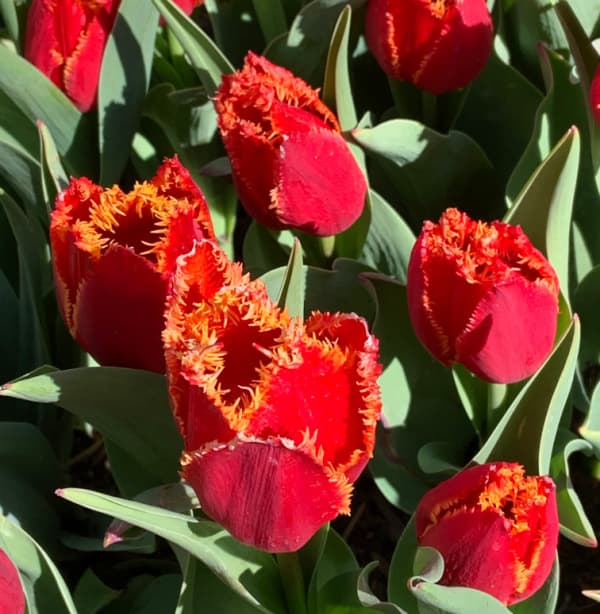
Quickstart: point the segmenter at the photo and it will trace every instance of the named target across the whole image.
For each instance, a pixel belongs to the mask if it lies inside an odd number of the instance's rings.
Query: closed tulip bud
[[[600,125],[600,62],[599,62],[596,69],[594,76],[591,83],[590,92],[590,103],[592,115],[596,122]]]
[[[365,37],[370,50],[385,73],[394,79],[409,81],[421,89],[437,95],[463,87],[472,81],[483,69],[491,52],[493,37],[493,25],[485,0],[369,0],[365,20]]]
[[[26,607],[26,601],[24,592],[18,571],[13,563],[4,550],[0,549],[0,612],[7,614],[24,614]]]
[[[332,235],[347,229],[360,215],[363,209],[367,186],[364,176],[342,136],[336,117],[318,97],[318,92],[288,71],[250,52],[247,56],[242,70],[224,77],[215,99],[219,128],[231,162],[233,177],[241,203],[258,222],[272,229],[290,228],[321,236]]]
[[[205,199],[188,172],[175,157],[164,162],[151,182],[137,183],[132,192],[126,193],[116,186],[106,190],[85,178],[72,179],[69,185],[59,196],[51,217],[50,236],[53,259],[55,288],[61,313],[72,335],[100,364],[144,369],[164,373],[164,359],[161,340],[164,307],[168,282],[178,256],[190,250],[195,239],[214,238],[214,231]]]
[[[552,349],[557,325],[559,284],[555,271],[543,255],[533,246],[520,227],[496,221],[489,224],[472,220],[466,214],[452,208],[445,211],[438,224],[426,221],[410,256],[407,280],[408,309],[416,335],[433,356],[445,364],[460,363],[485,380],[501,383],[515,382],[532,375],[542,364]]]
[[[523,467],[516,463],[498,462],[467,468],[429,491],[420,501],[415,513],[415,527],[419,545],[432,547],[438,550],[444,558],[444,575],[440,581],[442,585],[467,587],[487,592],[507,606],[528,598],[543,585],[551,571],[555,559],[559,530],[555,485],[549,476],[525,476]]]
[[[184,440],[181,475],[192,485],[205,512],[242,542],[270,552],[296,551],[324,524],[340,514],[349,514],[352,486],[372,455],[376,425],[382,404],[376,380],[380,372],[377,341],[368,331],[366,321],[354,314],[312,313],[305,322],[291,317],[269,300],[264,283],[247,279],[238,263],[231,263],[213,242],[202,241],[188,254],[179,259],[167,304],[164,340],[171,405]]]

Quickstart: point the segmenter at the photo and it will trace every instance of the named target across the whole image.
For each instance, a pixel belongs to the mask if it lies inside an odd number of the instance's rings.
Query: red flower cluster
[[[417,336],[429,351],[444,364],[461,363],[482,379],[504,383],[519,381],[533,374],[547,357],[553,346],[557,323],[559,285],[557,276],[551,265],[531,243],[520,228],[499,222],[488,224],[474,220],[455,209],[447,209],[438,224],[426,221],[412,252],[408,268],[407,291],[410,316]]]
[[[418,87],[434,94],[439,94],[463,87],[474,79],[484,67],[491,51],[493,36],[493,25],[485,0],[369,0],[366,13],[365,34],[368,46],[384,72],[394,79],[410,81]]]
[[[293,551],[301,547],[323,524],[342,513],[349,513],[352,485],[366,465],[372,453],[381,404],[376,380],[380,372],[377,341],[368,331],[365,320],[353,314],[312,313],[305,322],[292,318],[269,300],[264,284],[244,277],[240,264],[232,263],[212,241],[200,241],[193,251],[179,259],[166,309],[166,326],[163,334],[170,396],[175,416],[184,439],[183,476],[194,487],[204,511],[231,532],[238,540],[271,552]]]
[[[240,200],[251,216],[264,225],[274,229],[293,228],[317,235],[332,235],[347,229],[360,215],[363,209],[367,187],[365,178],[342,136],[336,117],[318,97],[318,92],[284,68],[274,65],[264,58],[249,52],[242,70],[224,77],[215,99],[219,128],[232,165],[233,176]]]
[[[188,172],[175,157],[162,165],[152,181],[137,184],[131,192],[125,194],[117,185],[106,190],[85,178],[72,179],[67,189],[60,194],[51,217],[50,236],[53,258],[55,287],[62,315],[72,335],[101,364],[145,369],[164,373],[164,359],[161,342],[164,306],[169,278],[179,255],[190,250],[195,240],[215,237],[207,205],[203,196]]]
[[[429,491],[421,500],[415,513],[415,522],[418,544],[434,547],[442,554],[445,563],[444,576],[439,583],[454,586],[464,586],[485,591],[507,605],[526,599],[540,588],[550,573],[555,559],[559,529],[555,487],[551,478],[538,476],[526,477],[522,465],[502,462],[482,465],[468,468]]]
[[[101,66],[106,43],[113,26],[121,0],[33,0],[28,11],[24,56],[43,73],[70,98],[79,110],[85,112],[95,106]],[[175,0],[175,4],[188,14],[204,0]]]

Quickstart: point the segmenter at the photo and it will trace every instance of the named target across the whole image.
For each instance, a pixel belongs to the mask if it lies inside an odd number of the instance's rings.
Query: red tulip
[[[444,575],[440,582],[444,585],[469,587],[489,593],[507,606],[527,598],[539,589],[547,579],[555,559],[559,529],[555,487],[550,477],[525,476],[523,467],[516,463],[501,462],[485,464],[465,469],[428,492],[419,503],[415,513],[415,527],[419,545],[434,547],[442,554],[445,564]]]
[[[161,341],[163,313],[168,281],[177,257],[191,249],[195,239],[215,237],[205,199],[189,174],[176,157],[164,162],[152,181],[137,184],[131,192],[125,193],[117,186],[105,190],[86,178],[72,179],[67,189],[60,194],[51,217],[50,235],[53,258],[55,286],[62,315],[72,335],[101,364],[145,369],[164,373],[164,359]]]
[[[336,117],[318,97],[318,92],[284,68],[272,64],[267,60],[250,52],[247,56],[242,70],[224,77],[215,99],[219,128],[231,162],[233,175],[240,200],[251,216],[263,225],[275,229],[293,228],[317,235],[332,235],[347,229],[360,215],[363,209],[366,191],[366,180],[342,136]]]
[[[493,25],[485,0],[369,0],[365,20],[365,36],[369,48],[385,73],[394,79],[410,81],[419,88],[435,94],[439,94],[460,88],[472,81],[484,67],[492,49]]]
[[[79,110],[86,111],[95,106],[100,69],[106,41],[111,30],[119,7],[119,0],[33,0],[28,12],[24,54],[26,59],[32,63],[68,96]]]
[[[88,111],[96,105],[98,83],[105,46],[115,20],[121,0],[33,0],[28,12],[24,54],[25,58],[35,66],[69,97],[81,112]],[[173,0],[188,15],[204,0]]]
[[[24,593],[18,571],[12,561],[4,551],[0,548],[0,611],[4,614],[24,614],[26,607],[26,602]]]
[[[596,69],[594,76],[591,83],[590,92],[590,103],[591,107],[592,115],[597,123],[600,124],[600,62],[599,62]]]
[[[184,440],[181,475],[192,485],[205,512],[243,542],[270,552],[294,551],[301,547],[321,526],[338,515],[349,513],[352,486],[372,454],[376,425],[382,405],[376,379],[380,372],[377,341],[368,331],[366,321],[354,314],[312,313],[305,322],[292,318],[269,300],[264,284],[244,277],[240,264],[232,264],[213,242],[203,240],[192,252],[179,259],[167,304],[164,340],[171,405]]]
[[[538,369],[551,351],[556,331],[559,289],[557,276],[551,265],[538,250],[534,248],[520,227],[498,222],[487,223],[471,220],[466,214],[454,209],[447,209],[438,224],[426,221],[412,252],[408,270],[407,289],[409,313],[417,336],[434,357],[447,365],[458,361],[484,380],[503,383],[514,382],[530,376]]]

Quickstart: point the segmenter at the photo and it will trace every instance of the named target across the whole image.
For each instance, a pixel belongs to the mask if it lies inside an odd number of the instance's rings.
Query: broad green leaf
[[[375,181],[372,168],[370,175],[373,187],[399,212],[415,232],[420,232],[422,219],[437,220],[442,212],[449,206],[455,206],[479,218],[488,218],[503,210],[501,190],[494,172],[487,158],[476,142],[463,133],[452,131],[447,135],[440,134],[418,122],[410,120],[388,120],[374,127],[354,130],[352,134],[355,141],[374,156],[374,168],[380,167],[381,180]]]
[[[299,240],[295,238],[277,299],[277,305],[282,309],[286,308],[290,316],[303,319],[304,315],[305,283],[303,266],[302,251]]]
[[[87,568],[79,580],[73,594],[73,600],[79,614],[95,614],[99,612],[106,606],[117,598],[123,591],[112,589],[101,581],[91,568]]]
[[[117,518],[154,533],[179,546],[201,561],[228,586],[250,603],[265,612],[271,611],[278,613],[285,612],[277,568],[271,555],[244,545],[236,541],[214,522],[196,520],[191,517],[151,506],[77,488],[65,488],[56,493],[74,503]]]
[[[176,479],[181,447],[181,439],[176,429],[168,403],[165,380],[162,375],[140,370],[111,367],[90,367],[51,372],[38,375],[34,372],[23,378],[0,387],[0,396],[6,396],[44,403],[54,403],[94,425],[100,431],[144,466],[156,478],[157,484],[171,482]]]
[[[581,502],[571,482],[568,462],[570,455],[576,452],[582,452],[588,455],[593,454],[593,447],[589,442],[574,435],[565,429],[559,429],[553,457],[551,463],[551,474],[557,488],[557,499],[561,529],[561,533],[576,543],[589,547],[597,547],[597,541],[593,528],[585,513]]]
[[[501,602],[484,592],[469,588],[444,586],[414,579],[411,583],[411,589],[418,602],[418,610],[420,614],[480,614],[484,612],[488,614],[510,614],[510,610],[503,606]]]
[[[165,574],[160,576],[140,575],[134,576],[120,596],[115,599],[102,609],[102,614],[121,614],[126,613],[163,614],[174,611],[181,588],[182,580],[180,574]]]
[[[415,237],[412,231],[399,214],[376,192],[370,191],[371,207],[371,221],[363,248],[361,260],[370,266],[382,273],[392,277],[405,284],[411,251],[415,241]]]
[[[452,368],[453,379],[464,409],[480,439],[483,436],[487,422],[488,384],[473,374],[463,366],[459,364],[455,364]]]
[[[196,612],[210,612],[210,614],[259,614],[266,611],[250,603],[239,594],[222,582],[216,579],[214,573],[198,559],[188,556],[183,575],[183,580],[175,614],[186,614]]]
[[[350,130],[356,127],[358,121],[354,106],[348,66],[348,47],[351,16],[351,9],[348,4],[340,14],[336,23],[329,48],[322,92],[323,100],[336,114],[342,130]]]
[[[410,613],[417,613],[418,610],[417,601],[414,594],[409,588],[409,579],[414,576],[413,564],[418,547],[415,530],[414,515],[408,522],[402,534],[395,547],[390,564],[388,578],[388,597],[390,601],[399,605]]]
[[[28,534],[12,522],[0,515],[0,548],[5,551],[14,563],[19,571],[26,596],[29,614],[44,614],[48,612],[78,614],[66,584],[50,558]]]
[[[77,175],[89,173],[93,167],[92,154],[90,150],[92,142],[90,121],[82,115],[65,95],[48,79],[31,64],[0,44],[0,64],[3,68],[0,72],[0,91],[9,97],[27,116],[33,122],[41,120],[46,124],[56,143],[58,150],[69,162],[69,170]]]
[[[43,122],[39,121],[37,126],[39,135],[40,145],[41,175],[41,181],[44,187],[46,203],[46,215],[53,207],[54,201],[58,193],[67,187],[69,180],[68,176],[64,169],[53,139],[49,131]]]
[[[467,134],[479,144],[491,162],[502,185],[507,180],[526,147],[530,137],[536,111],[542,99],[542,93],[513,67],[503,62],[494,51],[482,72],[470,85],[459,114],[452,127]]]
[[[158,9],[167,24],[187,54],[209,96],[213,95],[220,84],[222,75],[235,71],[233,67],[208,35],[189,18],[174,4],[168,0],[153,0],[154,4]]]
[[[590,400],[590,404],[586,418],[579,430],[580,435],[593,446],[597,455],[600,456],[600,386],[596,384]]]
[[[274,38],[287,32],[288,28],[284,9],[280,0],[272,0],[268,3],[265,3],[264,0],[253,0],[252,4],[265,40],[267,44]]]
[[[572,384],[579,346],[579,320],[575,317],[556,345],[553,351],[542,366],[521,390],[474,459],[478,463],[507,459],[516,460],[523,464],[529,474],[548,474],[558,427]]]
[[[362,283],[362,273],[371,272],[369,268],[356,261],[345,259],[337,259],[332,266],[332,270],[327,270],[314,267],[303,267],[304,301],[304,313],[309,314],[314,310],[334,312],[354,312],[372,321],[374,313],[374,301]],[[286,268],[282,267],[270,271],[261,277],[272,300],[276,301],[285,276]]]
[[[274,2],[270,0],[266,2],[258,0],[237,0],[233,2],[224,2],[220,0],[205,0],[204,5],[207,11],[214,38],[218,47],[234,66],[240,66],[249,49],[259,53],[263,49],[265,40],[261,30],[260,20],[255,9],[255,4],[262,3],[260,10],[268,20],[274,18],[265,14]]]
[[[0,89],[0,141],[4,142],[12,146],[22,154],[26,153],[33,157],[36,156],[38,147],[37,142],[35,124],[25,112],[4,92]]]
[[[18,50],[20,47],[20,27],[16,3],[15,5],[15,0],[0,0],[0,14],[10,37]]]
[[[272,62],[286,67],[297,76],[302,78],[314,87],[322,86],[327,55],[335,25],[343,9],[348,5],[353,10],[365,4],[365,0],[314,0],[305,5],[296,16],[287,34],[272,41],[265,52],[266,57]]]
[[[378,565],[378,561],[373,561],[360,571],[357,580],[357,590],[359,602],[366,608],[368,612],[376,611],[388,614],[408,614],[396,604],[389,602],[381,602],[373,593],[369,584],[369,577],[371,573]]]
[[[600,329],[597,325],[597,317],[600,312],[600,264],[589,271],[577,287],[573,299],[573,309],[579,316],[581,320],[582,335],[581,344],[580,361],[583,366],[600,362]]]
[[[148,2],[141,3],[137,0],[121,0],[115,22],[107,41],[103,56],[98,88],[98,138],[100,153],[100,184],[108,186],[119,181],[124,167],[128,159],[132,141],[137,128],[142,104],[148,88],[158,21],[157,10]]]
[[[259,277],[278,267],[285,267],[289,258],[294,238],[290,231],[275,232],[268,229],[254,221],[252,221],[245,235],[243,245],[243,259],[245,270],[249,271],[252,277]]]
[[[420,472],[417,460],[418,450],[431,441],[452,443],[457,449],[464,449],[465,463],[468,458],[467,450],[476,434],[463,409],[452,379],[452,371],[433,359],[416,338],[409,316],[405,287],[392,279],[376,274],[362,275],[376,301],[377,310],[373,330],[380,343],[380,359],[385,369],[379,379],[383,404],[382,422],[379,428],[375,451],[370,467],[378,487],[390,502],[408,512],[412,512],[425,491],[439,479]]]
[[[531,240],[533,244],[547,256],[557,273],[563,294],[567,297],[569,288],[568,278],[569,270],[569,243],[572,212],[578,174],[580,143],[577,128],[571,128],[536,170],[524,187],[513,205],[506,214],[504,221],[513,224],[519,224]]]

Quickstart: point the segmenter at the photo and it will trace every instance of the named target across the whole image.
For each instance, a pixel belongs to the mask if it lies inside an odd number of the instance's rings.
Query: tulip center
[[[430,0],[429,5],[430,10],[433,15],[439,19],[443,19],[449,9],[454,6],[456,0]]]

